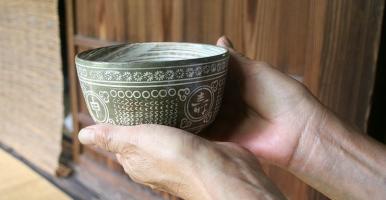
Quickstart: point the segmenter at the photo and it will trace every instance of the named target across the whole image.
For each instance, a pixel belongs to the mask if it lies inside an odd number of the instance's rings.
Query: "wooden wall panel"
[[[313,47],[320,49],[320,46],[314,46],[315,38],[320,38],[323,31],[325,1],[296,0],[289,4],[285,1],[250,1],[220,0],[206,1],[188,0],[184,1],[176,0],[159,1],[155,0],[132,0],[128,1],[118,0],[107,1],[103,0],[77,0],[76,5],[76,20],[77,34],[107,41],[135,42],[150,41],[181,41],[215,43],[218,37],[225,34],[232,39],[237,49],[243,52],[249,57],[267,61],[287,72],[302,76],[307,59],[306,54],[312,53]]]
[[[299,77],[322,102],[329,106],[342,117],[348,120],[364,130],[366,123],[370,97],[372,89],[374,74],[384,2],[380,0],[338,0],[334,1],[316,0],[274,0],[159,0],[75,0],[75,42],[79,49],[91,48],[123,42],[166,41],[179,41],[213,43],[222,35],[226,35],[234,42],[235,48],[251,58],[268,62],[284,72]],[[288,173],[275,167],[266,167],[266,171],[286,194],[291,199],[322,199],[325,198]]]
[[[366,129],[374,80],[378,52],[380,41],[382,17],[384,10],[384,1],[369,0],[367,1],[338,1],[328,4],[326,20],[324,37],[326,41],[323,46],[321,63],[320,69],[319,96],[322,102],[328,106],[333,110],[341,117],[355,125],[364,132]]]

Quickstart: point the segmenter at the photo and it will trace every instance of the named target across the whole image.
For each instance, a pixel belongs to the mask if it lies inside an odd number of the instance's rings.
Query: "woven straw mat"
[[[58,158],[61,148],[60,144],[63,119],[63,90],[60,49],[59,28],[57,5],[57,0],[0,0],[0,142],[12,148],[25,158],[42,169],[52,174],[58,166]]]

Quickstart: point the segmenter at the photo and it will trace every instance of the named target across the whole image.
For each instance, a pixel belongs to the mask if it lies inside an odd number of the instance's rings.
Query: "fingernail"
[[[221,39],[222,42],[225,47],[228,47],[233,48],[233,44],[232,43],[226,36],[222,36]]]
[[[85,128],[80,131],[78,136],[79,140],[82,144],[92,144],[94,143],[94,139],[95,133],[94,129],[90,128]]]

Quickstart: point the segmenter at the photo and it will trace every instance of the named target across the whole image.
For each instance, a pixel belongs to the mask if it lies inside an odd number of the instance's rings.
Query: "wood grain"
[[[113,45],[122,44],[122,42],[116,42],[101,40],[85,36],[81,35],[76,35],[74,38],[74,44],[81,47],[86,47],[83,49],[77,51],[83,51],[88,49],[97,48],[105,46],[109,46]]]
[[[335,1],[313,0],[294,0],[290,2],[283,0],[214,0],[210,1],[200,0],[166,0],[162,1],[154,0],[75,0],[75,13],[76,29],[75,36],[79,50],[120,42],[165,41],[186,41],[191,42],[214,43],[222,35],[226,35],[233,41],[235,48],[251,58],[268,62],[283,72],[302,78],[307,87],[325,104],[343,118],[356,125],[363,130],[366,126],[370,97],[373,85],[374,75],[384,3],[382,0],[339,0]],[[324,197],[285,171],[272,166],[266,166],[265,170],[284,192],[289,199],[324,199]],[[89,153],[111,161],[99,153]],[[85,107],[81,106],[81,111],[85,112]]]
[[[324,35],[326,41],[330,41],[323,46],[322,55],[323,57],[320,68],[321,70],[319,82],[319,96],[322,102],[329,107],[345,120],[355,125],[362,131],[366,131],[370,102],[373,86],[380,39],[382,18],[384,10],[384,1],[371,0],[367,1],[338,1],[330,2],[327,6],[327,13],[332,13],[326,16],[325,34]]]
[[[73,4],[72,0],[65,0],[66,32],[66,36],[67,56],[67,60],[68,66],[67,68],[69,77],[70,87],[69,89],[70,93],[70,101],[73,125],[72,142],[73,140],[72,151],[74,162],[78,162],[79,158],[80,150],[80,143],[77,136],[80,129],[79,125],[78,112],[78,104],[79,100],[78,91],[78,83],[75,68],[75,62],[74,60],[75,56],[74,33],[74,23]]]
[[[79,162],[83,164],[75,166],[75,170],[77,171],[77,180],[83,185],[91,189],[96,192],[99,199],[105,199],[124,200],[128,199],[133,200],[161,200],[160,196],[158,195],[149,188],[138,184],[131,181],[128,176],[116,172],[103,165],[101,165],[93,159],[89,157],[85,156],[81,156]]]

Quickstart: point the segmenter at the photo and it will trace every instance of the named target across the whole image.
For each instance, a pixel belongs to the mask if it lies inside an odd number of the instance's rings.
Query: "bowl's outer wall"
[[[221,59],[209,62],[180,66],[173,66],[136,68],[95,67],[76,62],[78,76],[83,94],[89,111],[93,119],[98,123],[109,123],[117,125],[160,124],[171,126],[197,133],[209,125],[215,118],[220,108],[225,85],[229,55],[225,54]]]

